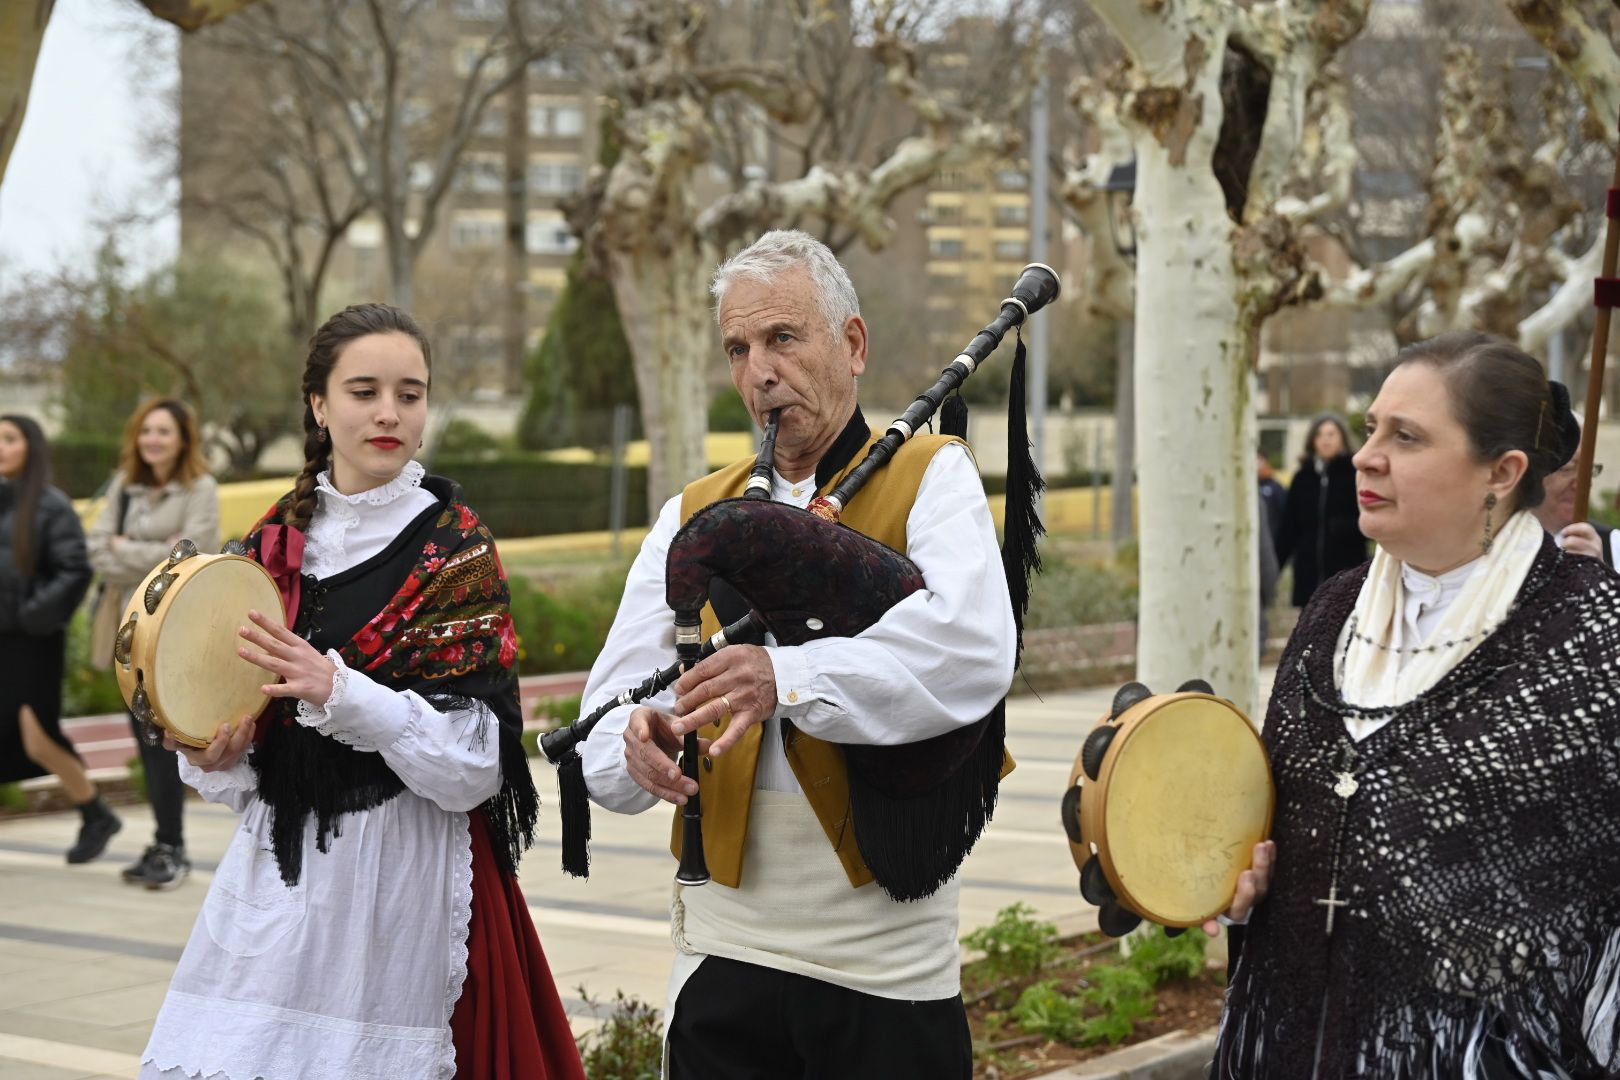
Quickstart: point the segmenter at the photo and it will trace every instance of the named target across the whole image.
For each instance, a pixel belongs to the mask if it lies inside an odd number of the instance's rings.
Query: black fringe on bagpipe
[[[1037,542],[1046,531],[1038,511],[1038,498],[1047,485],[1033,457],[1027,429],[1026,349],[1020,332],[1017,338],[1009,388],[1008,445],[1002,556],[1018,636],[1016,656],[1021,659],[1024,623],[1030,596],[1030,577],[1042,568]]]
[[[1005,704],[1001,701],[987,718],[980,740],[963,764],[940,783],[913,797],[894,797],[864,779],[857,768],[849,770],[851,813],[862,856],[880,888],[895,901],[913,901],[929,897],[953,877],[987,826],[997,805],[1005,741]]]
[[[562,868],[566,874],[579,878],[589,877],[590,860],[589,847],[591,830],[589,793],[583,774],[583,760],[576,747],[558,766],[559,809],[562,826]]]

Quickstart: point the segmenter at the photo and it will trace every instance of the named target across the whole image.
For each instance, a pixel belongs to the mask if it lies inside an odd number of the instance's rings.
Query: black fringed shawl
[[[1620,1071],[1620,1010],[1604,994],[1620,991],[1620,581],[1597,561],[1563,554],[1547,540],[1507,619],[1433,689],[1395,710],[1359,710],[1341,700],[1332,677],[1338,642],[1367,571],[1364,565],[1324,584],[1306,610],[1279,669],[1264,727],[1278,789],[1274,835],[1278,855],[1270,895],[1255,911],[1233,969],[1212,1076],[1223,1078],[1411,1078],[1476,1076],[1601,1077]],[[1390,723],[1358,744],[1346,733],[1345,716],[1392,716]],[[1325,911],[1336,860],[1340,907],[1331,938],[1325,933]],[[1332,790],[1344,771],[1354,771],[1359,785],[1347,801]]]
[[[503,870],[511,873],[533,840],[539,802],[521,742],[522,721],[516,671],[517,645],[506,578],[491,535],[451,481],[428,476],[421,486],[439,499],[379,555],[324,582],[305,577],[295,629],[319,649],[336,648],[355,677],[368,677],[394,691],[413,690],[442,710],[484,704],[498,721],[502,788],[482,805]],[[282,877],[290,886],[300,878],[305,819],[315,814],[320,852],[341,831],[341,814],[377,807],[406,789],[379,753],[356,750],[295,721],[296,702],[280,698],[261,721],[262,735],[248,759],[258,775],[259,795],[272,810],[271,840]],[[243,541],[251,556],[259,557],[263,527],[280,522],[290,495],[273,507]],[[354,600],[368,597],[373,601],[357,608]]]

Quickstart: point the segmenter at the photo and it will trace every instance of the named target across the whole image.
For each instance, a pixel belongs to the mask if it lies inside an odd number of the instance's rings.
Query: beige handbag
[[[125,605],[121,590],[114,590],[107,581],[102,581],[96,593],[91,619],[90,660],[96,667],[111,668],[114,662],[113,649]],[[121,489],[117,514],[115,534],[119,535],[123,533],[131,493],[126,489]]]
[[[98,668],[111,668],[114,662],[113,652],[114,642],[120,626],[123,606],[121,590],[114,590],[104,582],[98,591],[92,614],[90,641],[90,661]]]

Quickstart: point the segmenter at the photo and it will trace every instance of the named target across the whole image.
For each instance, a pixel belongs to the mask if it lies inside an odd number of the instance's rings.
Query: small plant
[[[662,1027],[660,1011],[654,1006],[616,989],[610,1012],[599,1027],[580,1036],[577,1040],[586,1075],[592,1080],[659,1080],[662,1066]],[[601,1009],[601,1002],[590,997],[582,986],[578,991],[581,998],[595,1015]]]
[[[1145,976],[1153,987],[1172,981],[1196,978],[1205,968],[1205,951],[1208,939],[1201,930],[1193,929],[1172,939],[1155,927],[1148,932],[1132,938],[1130,954],[1127,963]]]
[[[1086,1022],[1082,1020],[1081,1001],[1064,993],[1058,980],[1052,979],[1035,983],[1025,989],[1010,1012],[1025,1032],[1064,1042],[1075,1042],[1081,1035]]]
[[[0,787],[0,809],[11,811],[26,811],[29,807],[29,798],[19,783],[2,783]]]
[[[1079,993],[1079,1002],[1090,1015],[1083,1024],[1078,1037],[1084,1046],[1106,1041],[1115,1045],[1134,1033],[1135,1024],[1151,1016],[1154,1010],[1153,984],[1145,974],[1128,963],[1124,964],[1103,964],[1094,966],[1087,974],[1086,980],[1089,984]]]
[[[968,934],[963,940],[968,947],[984,953],[986,974],[993,981],[1033,978],[1059,955],[1058,932],[1054,924],[1032,918],[1034,910],[1021,902],[1000,910],[994,923]]]

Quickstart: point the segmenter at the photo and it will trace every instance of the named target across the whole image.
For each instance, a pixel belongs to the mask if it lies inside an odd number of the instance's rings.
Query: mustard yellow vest
[[[705,857],[713,881],[738,888],[764,725],[754,725],[724,756],[707,759],[698,771]],[[924,475],[934,455],[945,446],[963,441],[954,437],[927,435],[909,439],[886,465],[875,472],[840,517],[843,524],[903,554],[907,549],[907,521]],[[842,748],[794,729],[786,735],[785,752],[796,777],[853,886],[861,886],[874,879],[861,856],[850,819],[849,781]],[[737,462],[689,485],[682,494],[682,524],[711,503],[743,494],[754,458]],[[882,435],[879,431],[820,492],[832,490]],[[671,849],[678,859],[683,845],[680,807],[675,808]],[[704,605],[702,630],[705,640],[721,628],[711,606]],[[713,739],[721,732],[717,724],[700,729],[701,738]]]

